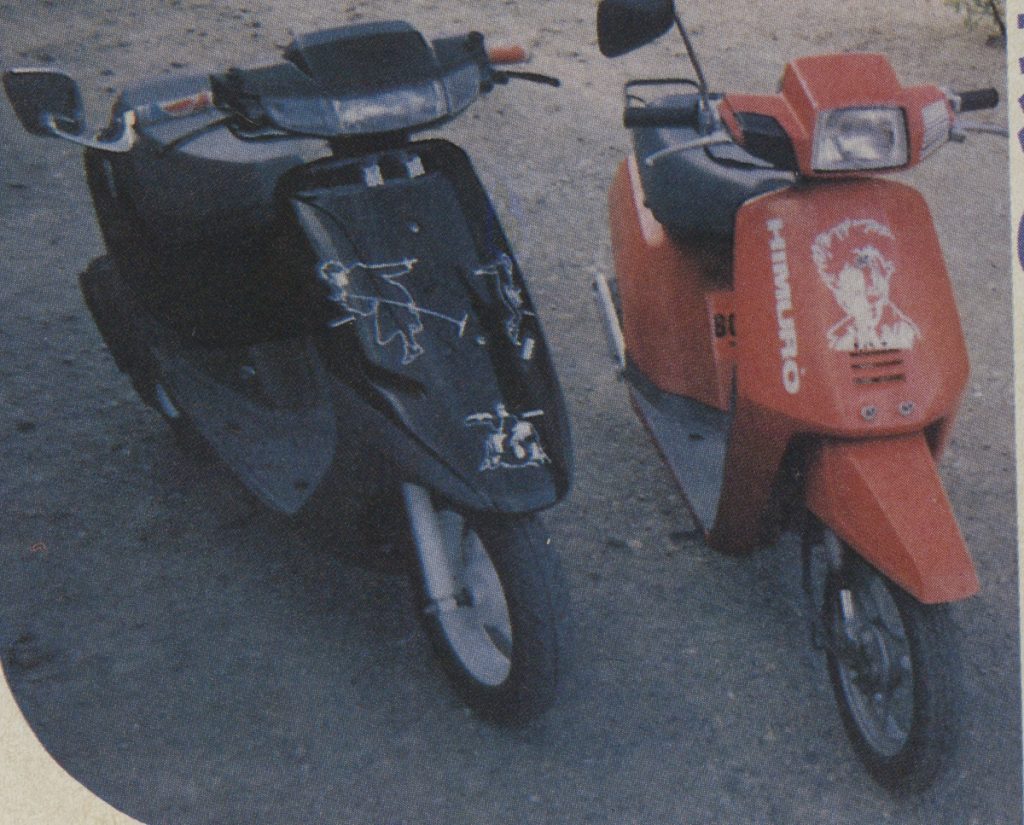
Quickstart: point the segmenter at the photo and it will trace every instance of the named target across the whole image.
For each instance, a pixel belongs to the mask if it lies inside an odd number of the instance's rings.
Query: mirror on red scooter
[[[607,57],[614,57],[627,53],[655,40],[670,29],[675,19],[674,0],[601,0],[598,9],[597,23],[599,47],[602,54]]]
[[[3,82],[6,93],[23,127],[31,134],[42,136],[58,136],[61,132],[79,136],[85,129],[85,119],[83,103],[76,83],[72,78],[62,72],[51,69],[13,69],[4,73]]]

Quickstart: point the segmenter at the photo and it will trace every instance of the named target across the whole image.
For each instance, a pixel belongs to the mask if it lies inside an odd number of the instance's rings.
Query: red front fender
[[[806,496],[807,507],[861,556],[923,603],[947,602],[972,596],[980,588],[977,576],[924,436],[920,434],[865,441],[824,442],[808,470]]]

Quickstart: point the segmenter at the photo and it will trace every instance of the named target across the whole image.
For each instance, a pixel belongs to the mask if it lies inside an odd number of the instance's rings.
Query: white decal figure
[[[920,329],[889,298],[890,281],[895,271],[895,264],[891,261],[894,236],[889,227],[870,219],[848,219],[818,236],[812,246],[812,255],[819,272],[841,308],[848,314],[828,331],[830,348],[840,351],[911,349],[916,339],[920,337]]]
[[[541,446],[536,428],[527,419],[543,416],[543,410],[536,410],[516,415],[509,413],[503,403],[497,403],[494,413],[479,413],[467,416],[464,421],[466,426],[488,426],[491,431],[486,437],[484,444],[484,455],[479,471],[507,468],[517,468],[537,466],[551,461]]]
[[[416,336],[424,330],[422,315],[438,317],[458,328],[459,338],[463,335],[468,318],[468,313],[459,319],[419,306],[409,291],[398,279],[410,274],[418,259],[406,259],[398,262],[368,265],[360,262],[347,265],[333,259],[320,264],[319,277],[332,289],[328,299],[338,304],[349,313],[329,323],[334,327],[353,321],[357,318],[374,318],[377,345],[385,346],[397,338],[402,342],[402,365],[408,365],[425,352]]]
[[[474,275],[482,276],[489,275],[495,278],[495,286],[501,300],[507,311],[505,322],[506,333],[514,346],[520,346],[523,320],[528,316],[535,316],[533,312],[527,309],[522,290],[514,281],[514,266],[510,257],[503,253],[493,263],[474,271]]]

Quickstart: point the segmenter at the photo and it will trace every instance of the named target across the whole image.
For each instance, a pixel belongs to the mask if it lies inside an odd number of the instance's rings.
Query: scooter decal
[[[818,236],[812,245],[812,255],[819,273],[840,306],[847,314],[843,319],[828,330],[829,345],[832,350],[850,352],[877,350],[911,349],[921,332],[915,323],[889,299],[890,282],[895,272],[890,249],[895,238],[890,228],[872,219],[848,219]]]
[[[139,124],[154,125],[168,120],[190,116],[204,112],[213,107],[213,96],[211,91],[205,89],[195,94],[177,99],[146,104],[134,108],[135,115]]]
[[[348,313],[330,322],[330,327],[337,327],[360,318],[373,318],[377,345],[386,346],[397,338],[402,342],[402,365],[410,364],[426,351],[416,337],[424,330],[422,315],[436,317],[457,327],[459,337],[463,336],[468,318],[468,312],[460,319],[419,306],[407,288],[397,280],[412,272],[418,259],[406,259],[398,262],[369,265],[359,262],[349,265],[336,260],[329,260],[319,265],[319,276],[331,289],[330,300],[340,305]],[[382,314],[381,307],[395,308]]]
[[[778,338],[780,342],[781,377],[783,386],[789,394],[797,394],[800,389],[800,379],[801,371],[796,360],[798,353],[797,336],[793,311],[792,294],[786,244],[782,231],[784,224],[780,219],[767,220],[766,226],[771,235],[769,244],[771,252],[772,268],[775,288],[776,316],[778,327]]]
[[[523,347],[523,358],[528,361],[532,356],[534,345],[533,339],[528,339],[524,345],[522,338],[522,326],[527,316],[535,316],[535,313],[527,309],[522,290],[515,282],[513,261],[508,255],[503,253],[493,263],[475,270],[473,274],[477,276],[492,276],[494,280],[493,284],[507,313],[504,325],[507,335],[515,347]]]
[[[513,469],[539,466],[551,461],[541,446],[536,428],[527,419],[539,417],[544,414],[542,410],[534,410],[516,415],[509,413],[503,403],[497,403],[494,413],[478,413],[467,416],[465,422],[466,427],[485,426],[491,430],[485,438],[483,459],[478,469],[484,471],[505,468]]]

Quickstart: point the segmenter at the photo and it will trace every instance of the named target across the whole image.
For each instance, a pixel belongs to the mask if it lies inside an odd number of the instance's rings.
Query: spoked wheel
[[[846,730],[858,755],[875,780],[893,792],[915,792],[932,784],[948,764],[954,751],[962,712],[960,662],[955,630],[947,605],[922,605],[860,559],[850,554],[842,572],[831,575],[826,586],[824,612],[831,639],[827,649],[829,673]]]
[[[474,711],[493,721],[512,724],[525,722],[546,710],[553,702],[564,661],[567,626],[567,587],[560,567],[537,516],[521,517],[480,516],[469,519],[453,510],[436,510],[436,519],[454,595],[448,600],[431,600],[421,552],[416,574],[423,622],[434,649],[457,692]]]

